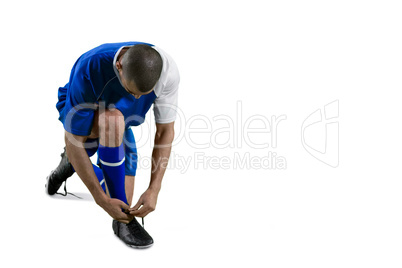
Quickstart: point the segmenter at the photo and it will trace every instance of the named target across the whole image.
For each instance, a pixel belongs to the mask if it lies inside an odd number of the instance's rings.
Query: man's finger
[[[135,209],[131,210],[130,211],[130,215],[139,216],[145,209],[143,205],[140,209],[134,210]]]
[[[122,223],[127,224],[129,223],[129,220],[123,220],[119,219],[118,221]]]
[[[130,208],[127,204],[122,201],[120,203],[120,207],[124,210],[129,210]]]
[[[131,208],[130,211],[134,211],[139,209],[139,208],[143,203],[141,198],[140,198],[134,207]]]
[[[130,211],[130,214],[137,217],[145,217],[147,215],[151,212],[152,212],[152,209],[143,207],[138,210],[132,211]]]
[[[119,216],[116,220],[117,220],[124,223],[128,224],[132,218],[132,216],[123,212],[121,212]]]
[[[131,214],[129,215],[138,216],[138,214],[140,214],[142,209],[138,210],[131,210],[129,213]]]

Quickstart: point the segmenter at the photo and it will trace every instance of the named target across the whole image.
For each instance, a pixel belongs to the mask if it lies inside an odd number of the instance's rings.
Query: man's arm
[[[155,138],[154,147],[152,155],[152,166],[150,183],[148,188],[143,194],[140,198],[136,205],[130,210],[130,214],[139,217],[145,217],[149,213],[155,210],[158,196],[161,186],[162,181],[168,162],[171,151],[172,144],[174,137],[174,122],[166,124],[156,124],[156,131]],[[140,208],[141,204],[143,206]]]
[[[129,223],[133,217],[124,213],[121,210],[128,210],[129,206],[123,202],[117,199],[112,199],[107,196],[100,185],[92,166],[92,164],[84,147],[84,143],[86,140],[86,136],[78,136],[65,131],[65,139],[67,155],[76,172],[89,190],[98,205],[104,209],[111,217],[124,223]]]

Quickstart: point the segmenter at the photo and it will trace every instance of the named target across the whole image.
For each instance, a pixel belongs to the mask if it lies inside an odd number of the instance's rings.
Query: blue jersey
[[[121,84],[119,78],[118,74],[115,69],[114,64],[116,54],[122,47],[139,44],[154,45],[140,42],[126,42],[120,43],[104,44],[89,51],[84,54],[77,60],[72,69],[69,81],[65,86],[59,88],[59,100],[55,107],[59,110],[59,120],[63,123],[65,130],[73,134],[83,136],[88,136],[92,128],[95,111],[103,104],[107,108],[114,107],[121,111],[124,116],[126,124],[126,128],[139,125],[143,123],[147,112],[157,97],[154,91],[137,99],[126,91]]]

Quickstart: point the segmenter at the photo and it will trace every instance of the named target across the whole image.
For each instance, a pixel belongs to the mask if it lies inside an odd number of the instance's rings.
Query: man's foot
[[[51,172],[49,176],[47,178],[47,182],[45,186],[46,188],[46,192],[50,195],[54,195],[58,190],[64,181],[68,178],[74,174],[74,170],[72,166],[67,157],[66,150],[64,147],[64,151],[61,155],[62,158],[57,168]]]
[[[112,225],[114,233],[127,245],[134,248],[141,249],[147,248],[153,245],[153,240],[151,236],[147,232],[138,222],[135,218],[128,224],[125,224],[118,221],[114,220]]]

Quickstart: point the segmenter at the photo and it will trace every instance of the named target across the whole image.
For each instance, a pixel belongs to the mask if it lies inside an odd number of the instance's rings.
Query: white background
[[[250,1],[64,1],[3,1],[0,7],[1,37],[1,218],[0,239],[2,248],[1,267],[85,267],[247,267],[401,267],[402,233],[401,200],[401,109],[400,100],[402,59],[401,8],[399,1]],[[235,118],[237,101],[241,101],[244,119],[254,115],[288,117],[278,125],[277,148],[254,149],[245,144],[225,149],[196,149],[184,139],[172,149],[175,154],[192,158],[197,151],[209,156],[232,156],[236,153],[264,156],[269,150],[286,158],[286,169],[222,169],[191,167],[184,173],[169,168],[165,176],[156,211],[146,217],[145,226],[155,240],[155,245],[147,250],[133,250],[118,240],[113,233],[109,216],[95,204],[77,175],[68,180],[68,190],[84,198],[48,196],[44,193],[45,178],[58,163],[63,146],[63,129],[56,110],[57,89],[67,82],[72,65],[81,54],[101,43],[130,41],[148,41],[167,51],[176,61],[181,73],[180,106],[187,119],[198,114],[210,119],[223,114]],[[311,113],[335,100],[339,100],[339,166],[334,168],[312,157],[301,144],[301,125]],[[150,170],[138,169],[134,203],[146,188]],[[252,138],[262,143],[269,140],[269,134],[259,134]],[[149,145],[139,149],[140,156],[149,157],[151,149]],[[204,132],[199,139],[209,138]],[[153,121],[151,112],[146,120]]]

